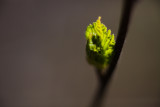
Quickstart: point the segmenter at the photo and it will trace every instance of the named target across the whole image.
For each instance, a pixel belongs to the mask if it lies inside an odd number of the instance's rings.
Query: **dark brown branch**
[[[122,15],[120,24],[118,34],[117,34],[118,36],[116,42],[113,58],[109,67],[108,70],[107,70],[105,75],[103,75],[102,76],[101,71],[98,70],[96,71],[98,75],[100,82],[99,86],[100,85],[93,102],[91,107],[100,107],[102,103],[101,104],[104,94],[105,90],[108,86],[112,76],[115,69],[120,55],[122,50],[123,46],[126,36],[128,30],[128,26],[129,24],[132,11],[134,4],[136,0],[124,0],[124,7],[122,11]]]
[[[131,14],[134,4],[136,0],[124,0],[125,2],[124,1],[124,6],[122,15],[120,24],[117,38],[114,52],[114,55],[109,68],[107,71],[108,73],[112,73],[115,69],[120,55],[122,50],[123,45],[125,40],[128,29],[128,27],[130,20]]]

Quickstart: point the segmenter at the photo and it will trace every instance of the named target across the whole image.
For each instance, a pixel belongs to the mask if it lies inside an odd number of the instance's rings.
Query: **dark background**
[[[85,31],[88,24],[96,20],[98,16],[102,16],[102,22],[117,36],[123,2],[120,0],[111,1],[107,0],[1,0],[0,3],[0,107],[88,107],[91,103],[95,94],[98,84],[97,77],[93,67],[88,64],[85,58],[85,47],[86,43],[85,36]],[[140,0],[136,5],[133,12],[127,36],[117,68],[114,74],[103,103],[104,107],[160,107],[160,28],[160,2],[157,0]]]

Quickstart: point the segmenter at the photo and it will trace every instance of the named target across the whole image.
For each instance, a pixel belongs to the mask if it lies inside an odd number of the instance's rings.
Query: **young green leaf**
[[[111,59],[113,55],[114,47],[115,45],[114,34],[111,34],[111,29],[107,30],[107,27],[102,23],[101,22],[101,17],[98,17],[98,20],[92,24],[88,25],[87,30],[86,28],[86,32],[85,34],[87,42],[86,46],[86,50],[87,58],[88,62],[93,65],[100,69],[106,68],[110,63]]]

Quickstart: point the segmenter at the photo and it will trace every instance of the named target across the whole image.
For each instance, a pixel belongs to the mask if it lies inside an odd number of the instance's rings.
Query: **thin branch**
[[[123,46],[126,36],[128,29],[129,22],[130,20],[131,14],[134,4],[136,0],[124,0],[124,6],[121,20],[118,33],[117,35],[118,35],[116,42],[113,58],[111,63],[107,71],[106,70],[106,74],[104,75],[101,74],[101,70],[100,72],[97,68],[96,73],[97,71],[98,75],[100,82],[101,82],[98,90],[91,106],[92,107],[100,107],[102,105],[102,101],[104,96],[105,90],[108,86],[110,82],[112,76],[115,69],[120,55],[122,50]]]
[[[117,35],[118,35],[116,42],[114,53],[114,55],[111,63],[108,70],[107,71],[108,73],[112,73],[115,69],[120,55],[122,50],[123,46],[126,36],[128,30],[128,26],[130,21],[131,13],[136,0],[124,0],[124,6],[121,20],[118,33]],[[106,77],[107,79],[107,74]]]

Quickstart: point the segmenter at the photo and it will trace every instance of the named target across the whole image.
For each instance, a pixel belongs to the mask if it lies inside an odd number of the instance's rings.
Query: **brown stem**
[[[110,80],[116,67],[118,60],[122,50],[123,46],[126,36],[128,30],[128,26],[129,24],[132,11],[134,5],[136,0],[124,0],[124,8],[123,8],[121,20],[118,32],[118,36],[117,38],[115,47],[114,52],[113,58],[109,67],[108,70],[107,70],[105,75],[103,75],[102,76],[101,71],[97,70],[97,73],[100,81],[100,85],[93,102],[91,106],[92,107],[101,107],[102,103],[102,101],[104,94],[105,90],[108,86]]]

